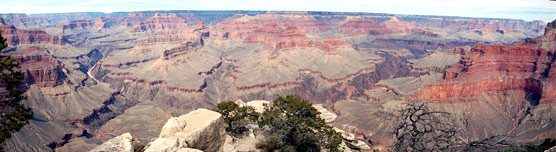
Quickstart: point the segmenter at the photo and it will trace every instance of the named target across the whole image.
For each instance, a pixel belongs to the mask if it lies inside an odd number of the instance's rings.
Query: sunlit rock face
[[[52,150],[87,149],[127,132],[144,145],[156,139],[167,119],[200,108],[213,108],[218,102],[233,101],[272,100],[279,96],[296,94],[335,113],[337,117],[332,125],[353,134],[358,141],[371,147],[391,144],[386,117],[397,104],[415,98],[432,102],[438,109],[454,112],[464,123],[470,139],[475,140],[498,134],[510,135],[512,141],[527,142],[554,136],[554,105],[556,85],[554,55],[555,45],[554,22],[547,25],[539,21],[527,22],[521,20],[399,15],[363,13],[251,11],[147,11],[143,12],[43,14],[34,15],[12,14],[0,15],[0,28],[9,45],[1,54],[14,56],[24,70],[28,99],[24,103],[35,110],[35,119],[6,143],[7,147],[13,151]]]

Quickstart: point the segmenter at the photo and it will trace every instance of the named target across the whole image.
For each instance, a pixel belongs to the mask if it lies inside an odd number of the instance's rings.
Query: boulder
[[[370,146],[369,146],[364,142],[360,140],[354,140],[356,141],[349,142],[345,142],[347,146],[348,147],[352,149],[356,149],[367,150],[371,148]]]
[[[233,102],[240,106],[245,106],[246,104],[243,100],[239,99]]]
[[[88,152],[132,152],[134,151],[134,147],[132,141],[134,140],[133,139],[130,133],[125,133],[121,135],[107,141],[93,149]]]
[[[347,149],[353,149],[366,150],[372,148],[363,141],[356,139],[356,138],[354,134],[343,130],[335,127],[333,129],[337,132],[341,134],[344,142],[341,143],[340,147]],[[344,148],[347,147],[349,148]]]
[[[224,143],[225,139],[225,125],[223,119],[219,113],[206,109],[199,109],[186,114],[179,117],[174,117],[170,119],[163,127],[159,136],[158,142],[167,141],[173,142],[182,140],[185,143],[173,144],[177,146],[183,146],[186,142],[188,147],[193,148],[199,149],[205,151],[221,151],[221,148]],[[177,140],[161,139],[160,138],[173,138]],[[151,147],[155,144],[154,142],[151,145]],[[175,147],[180,148],[182,147]]]
[[[354,134],[343,130],[335,127],[333,129],[337,132],[341,134],[343,139],[348,141],[352,141],[356,140],[355,137],[355,135]]]
[[[248,102],[244,105],[254,107],[255,111],[261,113],[264,111],[265,104],[270,104],[270,102],[265,100],[255,100]]]
[[[321,114],[320,115],[321,118],[325,120],[325,122],[329,124],[334,122],[334,121],[337,117],[338,116],[334,113],[328,110],[321,105],[323,104],[314,104],[313,107],[318,110]]]
[[[262,151],[259,149],[257,149],[257,145],[260,141],[264,140],[264,135],[260,134],[263,132],[259,132],[256,134],[252,131],[254,130],[249,130],[249,135],[245,136],[237,137],[233,137],[229,135],[226,136],[226,140],[224,145],[223,147],[223,151],[228,152],[248,151],[253,152],[258,151]]]
[[[179,117],[173,117],[169,119],[163,127],[159,135],[159,138],[169,137],[172,136],[178,132],[185,130],[183,129],[187,126],[187,122],[182,117],[186,115],[183,115]]]
[[[180,149],[176,152],[204,152],[202,151],[197,149],[189,148],[183,148],[181,149]]]
[[[145,151],[146,152],[174,152],[182,149],[187,147],[188,146],[184,138],[158,138],[157,139],[150,143],[147,147]]]

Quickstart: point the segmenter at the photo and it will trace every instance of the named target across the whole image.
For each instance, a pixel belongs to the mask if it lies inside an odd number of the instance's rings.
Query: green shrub
[[[324,120],[319,117],[320,112],[313,108],[311,103],[295,95],[285,97],[279,97],[273,101],[271,106],[266,107],[259,120],[259,126],[265,130],[265,140],[257,145],[258,148],[263,148],[269,151],[289,151],[312,152],[321,151],[324,149],[331,151],[338,151],[339,146],[342,141],[341,135],[335,131],[332,127],[327,125]]]
[[[228,126],[226,130],[233,135],[239,135],[247,131],[247,128],[245,127],[245,123],[241,123],[246,120],[256,121],[258,118],[259,114],[255,112],[254,108],[252,107],[247,106],[241,107],[235,103],[231,101],[226,101],[228,102],[222,102],[218,104],[216,109],[214,110],[217,112],[221,113],[225,122],[229,125]]]

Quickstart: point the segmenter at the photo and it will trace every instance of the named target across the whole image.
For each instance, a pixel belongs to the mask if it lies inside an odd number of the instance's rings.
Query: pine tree
[[[235,103],[231,101],[225,101],[227,102],[222,102],[218,104],[216,109],[214,110],[217,112],[221,113],[225,122],[229,125],[228,126],[225,130],[232,134],[230,135],[241,135],[248,129],[244,126],[247,124],[241,122],[248,121],[255,121],[258,119],[259,113],[255,112],[255,108],[248,106],[241,106],[241,107]]]
[[[341,134],[337,133],[331,126],[327,125],[323,119],[319,117],[320,112],[312,106],[312,104],[296,95],[284,97],[279,97],[272,102],[272,106],[265,108],[265,111],[261,115],[259,123],[260,126],[265,128],[266,136],[265,140],[257,146],[265,149],[268,151],[291,151],[306,152],[329,151],[339,151],[339,145],[341,144],[342,140]]]
[[[14,58],[9,56],[5,56],[1,55],[0,58],[0,86],[2,86],[0,89],[0,100],[1,98],[0,107],[0,151],[4,151],[5,141],[11,137],[13,133],[19,131],[23,126],[27,124],[32,117],[33,113],[31,109],[20,103],[21,101],[27,99],[24,95],[25,91],[19,87],[23,82],[24,78],[24,74],[19,70],[20,68],[19,63],[16,63]],[[7,47],[6,39],[1,36],[2,31],[0,29],[0,51]]]

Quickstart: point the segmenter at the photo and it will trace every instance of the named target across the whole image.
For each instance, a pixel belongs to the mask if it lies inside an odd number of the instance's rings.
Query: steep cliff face
[[[378,122],[390,111],[382,108],[393,101],[405,101],[408,96],[417,96],[427,100],[437,101],[446,109],[463,112],[470,118],[469,127],[477,138],[487,134],[506,133],[514,127],[515,122],[529,120],[543,120],[540,129],[551,117],[551,107],[554,97],[550,92],[556,88],[553,82],[555,72],[551,48],[554,44],[548,31],[543,38],[526,39],[513,46],[473,46],[477,44],[510,44],[523,38],[541,36],[545,24],[515,20],[427,16],[415,16],[362,13],[255,11],[147,11],[105,14],[101,13],[76,13],[2,17],[5,24],[0,25],[11,46],[2,53],[16,56],[26,71],[26,81],[30,88],[27,104],[34,108],[37,118],[7,145],[17,151],[78,149],[80,145],[89,150],[91,143],[98,143],[128,131],[145,144],[156,138],[163,124],[155,120],[186,113],[196,108],[210,108],[220,102],[230,100],[271,100],[280,95],[297,94],[315,103],[319,103],[339,114],[335,126],[353,133],[360,142],[374,145],[387,144],[388,134],[376,130],[387,130],[388,122]],[[487,128],[484,119],[492,119],[506,128]],[[484,100],[480,111],[494,111],[483,115],[469,106]],[[538,135],[539,129],[533,130],[517,125],[516,131]],[[522,118],[530,106],[536,114],[531,117]],[[46,138],[29,138],[34,133]],[[448,108],[463,103],[463,108]],[[42,29],[22,30],[31,27],[42,27]],[[59,133],[51,133],[43,130],[58,130]],[[377,118],[366,118],[369,113]],[[508,108],[500,105],[517,105]],[[519,136],[528,140],[534,138]]]
[[[495,32],[502,33],[510,31],[523,30],[536,33],[542,33],[546,23],[540,21],[528,22],[517,20],[506,20],[484,19],[462,18],[452,18],[430,17],[413,17],[405,16],[403,17],[397,17],[401,20],[418,23],[419,24],[432,27],[452,29],[459,31],[475,30],[478,29],[482,31]],[[462,22],[465,26],[461,26]]]
[[[117,23],[113,19],[118,17],[99,17],[94,19],[88,20],[73,20],[55,25],[55,27],[61,29],[62,32],[67,32],[78,31],[90,28],[95,29],[104,29],[109,28],[116,25]]]
[[[475,46],[456,64],[447,69],[445,73],[445,80],[429,86],[425,86],[418,96],[423,99],[435,99],[457,97],[464,97],[475,96],[488,91],[515,90],[522,90],[529,91],[542,100],[547,99],[551,100],[554,93],[551,89],[554,78],[554,71],[555,47],[547,47],[550,43],[554,43],[553,36],[556,30],[550,27],[555,22],[550,22],[543,37],[536,41],[540,41],[540,43],[533,43],[529,45],[522,45],[521,43],[511,46],[499,46],[479,45]]]
[[[554,98],[556,93],[554,89],[555,80],[554,75],[555,48],[546,45],[554,42],[552,34],[556,31],[548,27],[545,34],[540,39],[540,43],[532,43],[526,46],[521,43],[511,46],[490,46],[482,45],[474,46],[459,62],[446,70],[443,80],[424,86],[417,95],[421,99],[436,101],[440,103],[439,107],[447,108],[455,105],[470,106],[474,109],[463,109],[462,112],[472,116],[459,115],[468,121],[468,129],[470,137],[476,139],[485,138],[500,133],[508,134],[513,140],[524,141],[532,141],[548,137],[554,136],[556,132],[547,130],[554,130],[555,126],[553,120],[556,116],[554,112],[546,112],[554,109]],[[490,120],[496,124],[508,124],[512,127],[493,128],[481,121]],[[478,109],[490,109],[482,106],[495,107],[491,110],[483,111],[479,117]],[[530,128],[525,135],[524,128]],[[535,134],[535,132],[543,132],[544,135]],[[538,123],[532,123],[528,121],[535,121]],[[485,132],[481,130],[490,130]],[[552,22],[547,25],[551,26]]]
[[[556,99],[556,87],[556,55],[554,55],[556,51],[556,21],[555,21],[548,23],[546,30],[545,28],[545,33],[538,47],[546,50],[550,50],[554,56],[551,60],[552,64],[548,65],[549,67],[542,73],[541,73],[543,77],[545,77],[544,82],[546,82],[543,87],[543,95],[541,99],[541,103],[546,103],[550,102],[553,104]]]
[[[156,14],[152,17],[148,18],[140,23],[139,26],[136,27],[132,30],[137,31],[139,31],[144,32],[157,30],[172,29],[182,29],[188,26],[185,19],[179,17],[174,14]]]
[[[0,25],[0,29],[2,30],[2,36],[7,39],[7,43],[11,45],[26,44],[36,44],[34,43],[41,44],[39,43],[46,44],[54,44],[61,45],[65,43],[65,41],[63,37],[54,36],[50,35],[45,32],[41,30],[20,30],[10,25]]]
[[[35,84],[40,87],[54,87],[58,85],[62,84],[65,77],[61,63],[56,60],[50,55],[48,54],[46,50],[38,47],[29,47],[27,48],[8,53],[8,55],[15,57],[16,61],[21,63],[21,69],[25,74],[25,81],[27,85]]]
[[[384,34],[391,33],[384,25],[375,24],[374,22],[367,20],[358,19],[354,20],[350,20],[343,24],[338,30],[341,33],[343,33],[351,35],[380,35]]]
[[[121,14],[115,13],[109,14],[97,12],[77,12],[73,13],[61,13],[39,14],[33,14],[29,15],[23,14],[0,14],[0,18],[3,18],[7,24],[13,25],[19,29],[31,29],[42,28],[50,25],[54,25],[74,20],[90,20],[98,17],[110,15],[113,16],[118,16]]]
[[[1,18],[4,20],[4,23],[15,26],[16,27],[20,29],[24,29],[28,26],[33,27],[43,26],[48,24],[48,20],[39,18],[32,18],[28,16],[25,14],[1,14],[0,17]]]
[[[52,45],[57,46],[65,44],[63,37],[52,36],[41,30],[34,30],[30,31],[24,30],[20,30],[10,25],[4,25],[0,24],[0,28],[2,31],[2,36],[7,39],[9,46],[6,50],[4,54],[12,56],[16,58],[16,61],[21,63],[21,69],[25,74],[25,81],[28,85],[35,84],[42,87],[53,87],[62,84],[65,76],[62,70],[63,68],[60,62],[54,59],[53,55],[50,55],[44,45]]]
[[[424,99],[434,99],[456,97],[464,97],[475,96],[488,91],[513,90],[528,90],[538,96],[542,96],[542,85],[540,79],[544,77],[542,73],[550,69],[554,53],[543,49],[538,49],[533,46],[488,46],[480,45],[472,47],[471,51],[462,58],[459,63],[446,70],[445,77],[446,81],[433,85],[424,87],[418,97]]]

